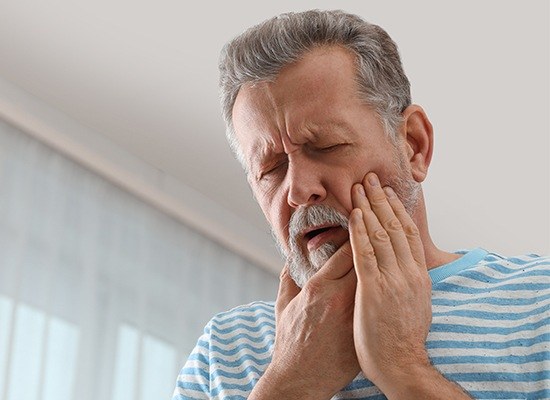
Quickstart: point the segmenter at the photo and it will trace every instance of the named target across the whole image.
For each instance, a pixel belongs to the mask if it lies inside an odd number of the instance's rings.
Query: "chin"
[[[290,275],[298,286],[302,288],[312,276],[321,269],[341,245],[333,242],[327,242],[320,246],[320,247],[309,253],[307,258],[302,254],[296,255],[296,257],[288,257],[287,261]]]

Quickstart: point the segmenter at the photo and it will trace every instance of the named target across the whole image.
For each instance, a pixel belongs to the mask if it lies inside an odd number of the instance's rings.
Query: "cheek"
[[[338,188],[334,192],[338,202],[350,213],[353,208],[351,197],[351,191],[354,184],[358,183],[362,183],[367,173],[372,172],[376,173],[380,180],[382,185],[387,184],[396,174],[395,169],[391,162],[385,162],[377,159],[375,163],[359,162],[354,165],[350,165],[347,170],[341,171],[340,178],[333,185]]]
[[[256,197],[262,211],[268,223],[280,242],[286,243],[288,238],[288,226],[290,218],[290,209],[286,201],[286,194],[277,192],[261,197]]]

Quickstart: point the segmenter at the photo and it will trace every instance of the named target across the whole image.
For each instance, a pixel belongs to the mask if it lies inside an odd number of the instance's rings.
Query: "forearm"
[[[454,382],[448,380],[438,371],[432,365],[410,369],[405,372],[395,374],[385,379],[379,385],[379,389],[391,400],[398,400],[402,399],[415,400],[445,400],[449,399],[458,400],[471,400],[472,398],[467,392]]]
[[[334,393],[328,393],[326,388],[322,388],[320,384],[315,387],[312,385],[304,385],[303,380],[296,377],[288,377],[282,376],[276,372],[272,372],[268,369],[264,375],[260,378],[247,400],[274,400],[287,399],[316,400],[331,399]]]

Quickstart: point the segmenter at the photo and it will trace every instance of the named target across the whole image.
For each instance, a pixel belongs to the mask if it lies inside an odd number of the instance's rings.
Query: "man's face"
[[[415,203],[417,186],[408,173],[408,162],[402,153],[387,137],[375,112],[359,98],[355,78],[354,57],[346,50],[336,47],[314,49],[297,63],[283,69],[275,81],[246,85],[239,92],[233,110],[233,126],[248,168],[248,180],[254,194],[271,226],[274,235],[289,264],[291,274],[301,287],[348,238],[347,220],[352,209],[351,188],[354,183],[361,182],[367,172],[372,171],[378,175],[382,184],[392,186],[410,212]]]

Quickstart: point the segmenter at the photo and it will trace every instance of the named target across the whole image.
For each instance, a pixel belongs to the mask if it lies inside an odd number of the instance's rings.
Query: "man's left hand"
[[[382,188],[376,174],[368,173],[362,184],[356,184],[352,190],[353,210],[350,216],[350,236],[357,279],[357,286],[354,313],[354,342],[362,372],[389,398],[445,398],[469,398],[457,385],[446,380],[432,367],[425,346],[432,318],[431,297],[431,281],[427,272],[423,246],[418,229],[394,191],[390,187]],[[456,397],[439,397],[449,395]]]

